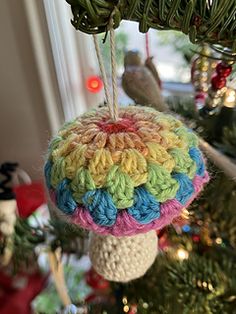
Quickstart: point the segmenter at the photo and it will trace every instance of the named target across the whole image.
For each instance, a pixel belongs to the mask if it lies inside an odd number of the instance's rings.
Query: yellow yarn
[[[65,169],[66,177],[70,179],[72,179],[74,178],[77,171],[79,169],[82,167],[85,167],[87,163],[85,156],[86,148],[86,146],[81,144],[77,144],[72,152],[65,157]]]
[[[173,169],[175,165],[173,157],[159,144],[152,142],[151,142],[146,143],[146,144],[148,148],[148,153],[146,157],[149,162],[153,162],[163,166],[164,168],[170,172],[172,172]]]
[[[135,149],[127,149],[122,152],[121,159],[120,167],[122,171],[128,174],[133,181],[133,184],[135,187],[145,183],[147,179],[147,164],[146,160],[142,154],[140,153]]]
[[[114,164],[112,158],[110,151],[106,149],[99,149],[98,151],[97,149],[93,157],[90,161],[88,167],[88,169],[96,185],[96,187],[101,187],[105,184],[105,180],[110,168]]]

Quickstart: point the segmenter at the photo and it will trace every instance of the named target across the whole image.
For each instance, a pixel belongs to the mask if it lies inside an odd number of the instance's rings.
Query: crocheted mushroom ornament
[[[104,107],[90,111],[64,126],[50,144],[48,158],[45,167],[46,182],[52,198],[61,212],[73,223],[102,235],[110,235],[118,237],[131,236],[163,228],[179,216],[184,208],[188,206],[201,190],[209,178],[205,166],[204,159],[198,147],[198,140],[196,135],[178,120],[170,115],[158,112],[150,108],[138,106],[120,107],[118,121],[111,120],[108,109]]]

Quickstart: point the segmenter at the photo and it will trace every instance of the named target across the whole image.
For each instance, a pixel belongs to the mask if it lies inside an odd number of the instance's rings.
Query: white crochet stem
[[[128,282],[144,275],[149,268],[153,263],[157,254],[158,248],[158,243],[157,236],[155,231],[151,231],[144,234],[126,237],[116,237],[109,235],[100,235],[93,233],[91,234],[89,250],[90,259],[95,270],[107,280],[118,282]]]

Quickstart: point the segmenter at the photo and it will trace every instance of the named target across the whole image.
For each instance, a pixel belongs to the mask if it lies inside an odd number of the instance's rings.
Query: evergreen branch
[[[56,250],[56,248],[60,247],[64,253],[76,253],[78,257],[84,253],[85,249],[85,244],[88,237],[87,232],[79,228],[75,225],[62,221],[58,220],[54,220],[50,221],[48,225],[42,226],[33,227],[27,219],[18,218],[15,227],[15,231],[13,239],[13,260],[14,268],[17,269],[23,264],[28,264],[32,258],[35,254],[35,249],[40,246],[44,245],[43,246],[49,249]]]
[[[139,30],[142,32],[147,32],[149,28],[153,28],[162,30],[167,29],[177,30],[189,35],[190,39],[193,43],[200,42],[207,42],[211,44],[219,44],[233,49],[236,44],[236,34],[235,36],[236,24],[235,18],[236,12],[236,0],[213,1],[199,0],[162,0],[158,1],[152,0],[119,0],[114,1],[108,0],[94,0],[90,1],[80,0],[66,0],[71,6],[73,16],[72,25],[77,29],[89,34],[99,33],[107,31],[110,17],[112,12],[115,12],[114,19],[114,28],[117,28],[123,19],[139,22]]]
[[[234,277],[236,276],[235,257],[230,259],[222,248],[218,254],[220,254],[221,261],[215,260],[215,256],[210,253],[205,257],[196,254],[190,255],[189,259],[182,261],[176,260],[164,255],[158,256],[154,265],[143,278],[124,286],[123,294],[127,297],[129,304],[138,304],[138,313],[153,314],[170,314],[181,313],[189,314],[196,313],[201,314],[206,313],[210,314],[227,313],[233,313],[236,304],[235,295],[236,284]],[[114,285],[115,290],[117,285]]]

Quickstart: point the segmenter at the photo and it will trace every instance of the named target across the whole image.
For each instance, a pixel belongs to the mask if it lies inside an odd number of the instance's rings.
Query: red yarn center
[[[101,130],[107,133],[111,133],[128,132],[136,132],[137,130],[135,126],[133,121],[126,118],[122,118],[122,119],[113,122],[109,121],[102,121],[97,123]]]

